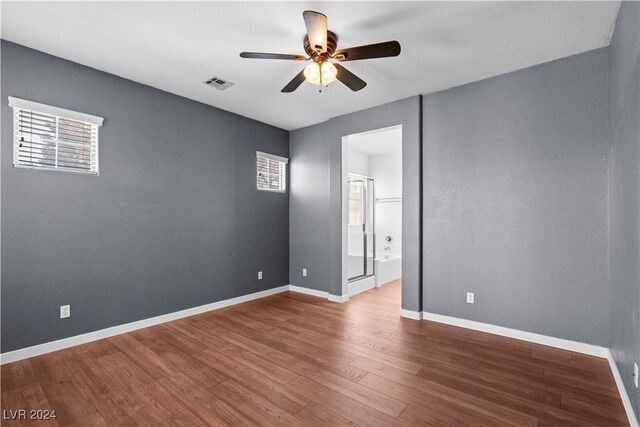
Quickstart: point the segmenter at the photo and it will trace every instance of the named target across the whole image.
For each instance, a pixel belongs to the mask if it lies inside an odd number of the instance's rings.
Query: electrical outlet
[[[70,305],[62,305],[64,306],[60,306],[60,318],[69,318],[70,316]]]
[[[474,293],[470,292],[467,292],[467,295],[466,302],[470,304],[474,304]]]
[[[262,271],[259,271],[258,274],[258,280],[262,280],[263,276],[263,275]]]
[[[634,383],[636,388],[640,387],[639,386],[639,368],[637,363],[634,363]]]
[[[305,268],[304,267],[302,271],[303,277],[306,277],[307,275],[307,269]]]

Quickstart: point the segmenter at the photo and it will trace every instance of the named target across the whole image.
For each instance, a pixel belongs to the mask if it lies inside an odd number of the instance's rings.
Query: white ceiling
[[[2,38],[217,107],[287,129],[293,129],[321,122],[330,118],[419,94],[429,93],[608,45],[619,6],[617,2],[340,2],[2,2]],[[259,51],[301,54],[305,28],[301,12],[306,9],[318,10],[328,16],[329,29],[339,34],[339,48],[396,39],[402,44],[400,57],[351,62],[344,65],[369,83],[361,92],[353,93],[337,81],[319,94],[316,86],[304,84],[293,94],[281,94],[280,89],[300,71],[303,65],[292,61],[249,60],[239,58],[240,51]],[[234,86],[221,92],[201,83],[214,74],[234,82]]]
[[[372,155],[385,154],[402,151],[402,126],[395,126],[386,128],[350,135],[346,137],[349,150],[369,156]]]

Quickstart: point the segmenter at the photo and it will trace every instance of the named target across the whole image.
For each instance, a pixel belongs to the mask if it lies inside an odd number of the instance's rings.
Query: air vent
[[[228,88],[234,84],[234,83],[216,76],[214,76],[209,79],[203,82],[207,85],[213,87],[219,90],[224,90]]]

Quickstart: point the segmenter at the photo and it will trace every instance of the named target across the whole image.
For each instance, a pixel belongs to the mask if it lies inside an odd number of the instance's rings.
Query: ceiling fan
[[[300,61],[313,60],[280,91],[288,94],[294,91],[305,81],[318,86],[325,86],[336,80],[340,81],[353,91],[358,91],[366,87],[366,82],[361,79],[338,63],[357,60],[398,56],[402,50],[398,41],[390,41],[336,50],[338,38],[336,34],[327,29],[327,17],[321,13],[309,10],[302,12],[307,31],[303,41],[304,50],[308,56],[301,55],[253,52],[244,52],[240,53],[241,58],[264,59],[274,59]]]

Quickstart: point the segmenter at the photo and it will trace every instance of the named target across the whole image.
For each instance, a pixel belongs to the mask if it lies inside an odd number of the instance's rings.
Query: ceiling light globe
[[[320,85],[320,81],[321,71],[319,64],[314,61],[306,66],[303,73],[307,82],[316,85]]]
[[[337,69],[334,64],[328,62],[324,62],[321,67],[322,83],[326,85],[330,83],[335,81],[337,76]]]

